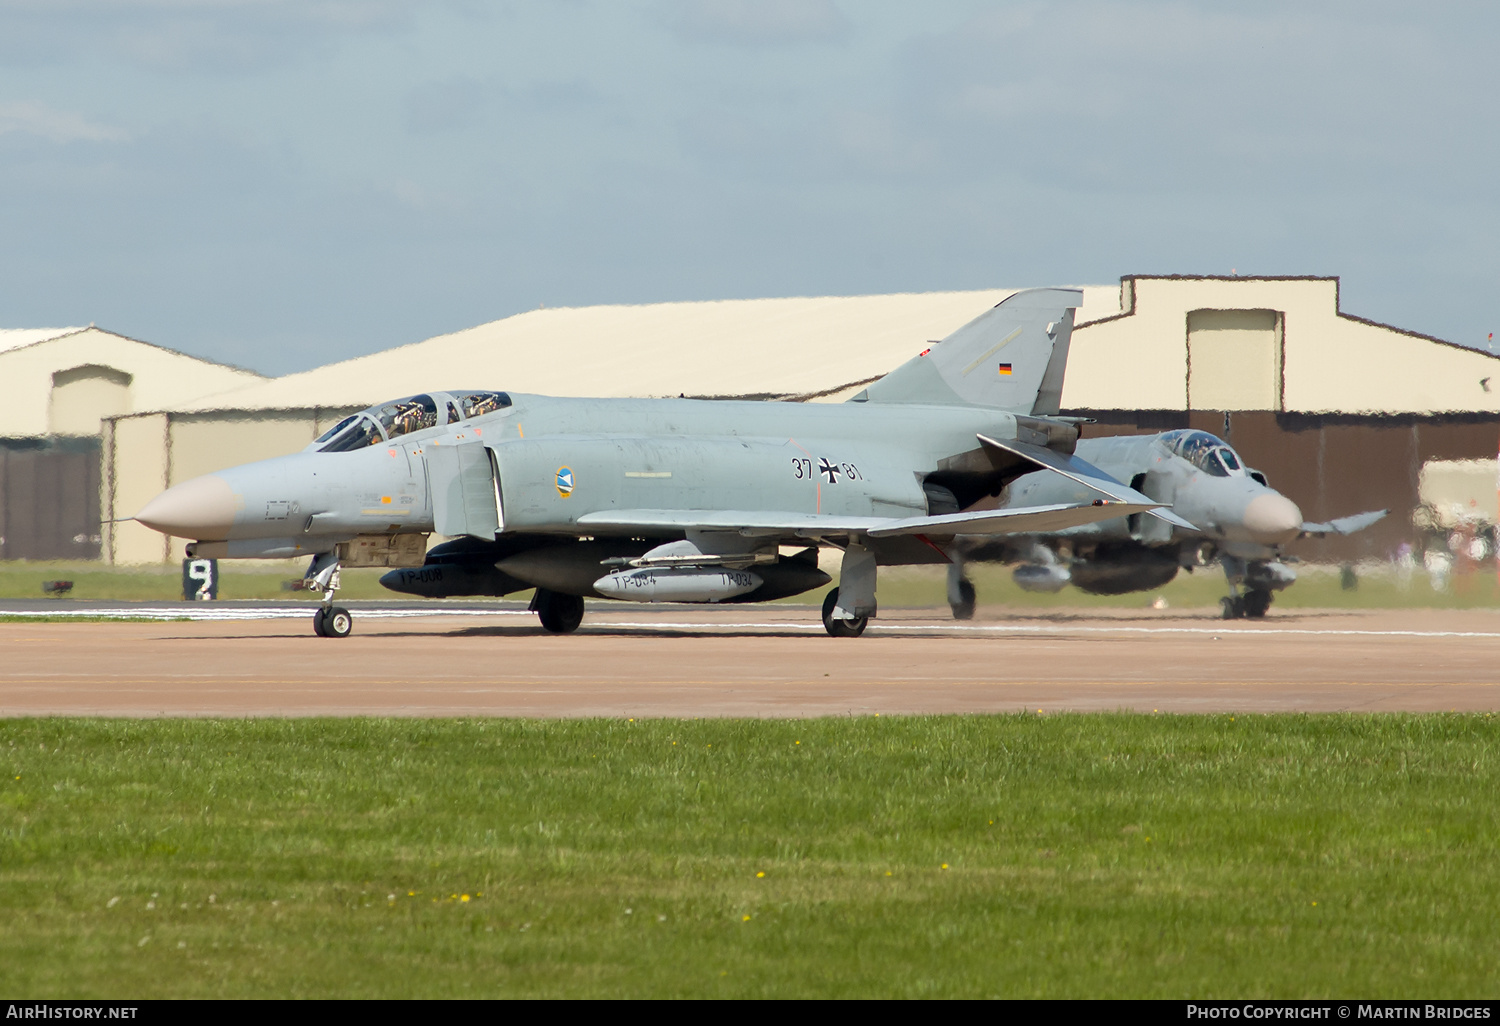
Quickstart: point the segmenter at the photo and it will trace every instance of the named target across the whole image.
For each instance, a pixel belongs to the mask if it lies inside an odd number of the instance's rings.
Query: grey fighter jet
[[[382,583],[397,591],[427,596],[498,595],[534,588],[533,607],[547,631],[569,632],[581,623],[585,597],[674,602],[754,602],[797,594],[830,582],[816,562],[819,545],[842,549],[841,582],[823,601],[823,625],[832,636],[857,636],[875,613],[878,565],[947,562],[954,537],[1052,532],[1121,516],[1161,517],[1167,528],[1190,526],[1158,502],[1074,459],[1077,424],[1057,416],[1073,319],[1081,292],[1039,288],[1015,294],[842,404],[560,398],[471,389],[400,398],[349,417],[298,454],[241,466],[180,483],[150,501],[134,519],[156,530],[192,540],[190,554],[200,558],[312,557],[305,581],[325,598],[313,624],[320,636],[345,636],[353,623],[347,610],[333,604],[341,567],[391,566]],[[1013,480],[1040,467],[1082,483],[1076,498],[1000,509],[980,508]],[[455,539],[425,551],[431,532]]]
[[[1167,503],[1189,526],[1134,515],[1023,537],[992,538],[962,537],[955,540],[947,594],[956,618],[972,617],[976,595],[962,568],[965,559],[1019,563],[1013,575],[1020,588],[1036,592],[1055,592],[1070,584],[1092,594],[1119,594],[1157,588],[1172,580],[1181,568],[1203,565],[1216,558],[1224,570],[1231,593],[1221,601],[1224,618],[1264,617],[1275,593],[1296,581],[1295,571],[1283,561],[1287,545],[1300,537],[1354,533],[1387,515],[1384,509],[1319,523],[1305,522],[1297,505],[1270,486],[1263,474],[1246,466],[1235,451],[1218,437],[1202,431],[1180,430],[1154,435],[1084,439],[1077,444],[1075,464],[1084,462],[1131,485],[1153,500]],[[1078,501],[1092,490],[1060,473],[1033,472],[1011,482],[995,507]]]

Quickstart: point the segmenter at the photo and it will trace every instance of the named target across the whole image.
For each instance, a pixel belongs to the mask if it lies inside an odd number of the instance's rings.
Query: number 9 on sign
[[[217,600],[219,579],[217,561],[212,559],[184,559],[183,564],[183,596],[186,601]]]

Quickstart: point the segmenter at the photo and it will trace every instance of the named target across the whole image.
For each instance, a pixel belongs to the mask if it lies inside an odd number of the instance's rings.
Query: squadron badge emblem
[[[555,484],[558,492],[562,498],[567,498],[572,494],[574,487],[574,476],[570,467],[558,467]]]

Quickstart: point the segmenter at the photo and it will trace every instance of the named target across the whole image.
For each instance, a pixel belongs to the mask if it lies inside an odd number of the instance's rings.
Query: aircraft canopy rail
[[[1191,430],[1181,430],[1162,434],[1161,440],[1171,451],[1187,460],[1209,475],[1217,477],[1245,476],[1246,471],[1242,462],[1232,448],[1218,437],[1207,432]]]

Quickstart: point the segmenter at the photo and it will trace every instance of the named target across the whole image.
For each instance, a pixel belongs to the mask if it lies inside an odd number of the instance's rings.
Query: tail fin
[[[947,337],[923,355],[913,358],[874,383],[852,401],[997,407],[1010,412],[1035,415],[1058,414],[1075,309],[1083,303],[1081,290],[1045,288],[1018,292]]]

